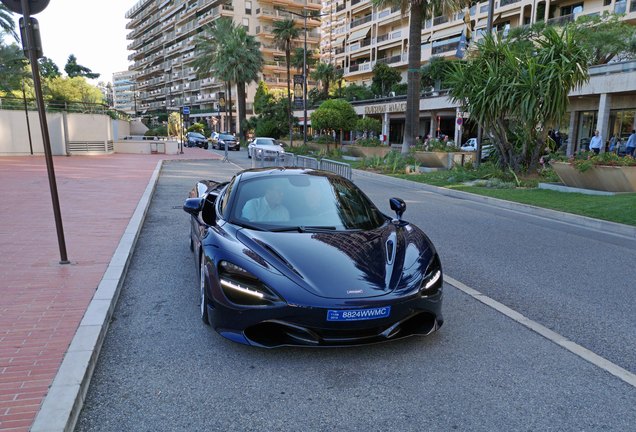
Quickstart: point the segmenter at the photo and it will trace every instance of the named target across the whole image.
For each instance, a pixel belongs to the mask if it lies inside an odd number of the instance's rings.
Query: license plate
[[[361,309],[337,310],[328,310],[327,315],[327,321],[348,321],[369,320],[389,317],[391,308],[389,305],[384,307]]]

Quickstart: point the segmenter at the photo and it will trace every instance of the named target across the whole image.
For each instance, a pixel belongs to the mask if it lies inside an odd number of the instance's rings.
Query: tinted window
[[[225,140],[234,140],[234,136],[227,134],[221,134],[219,137],[220,139]]]
[[[260,138],[256,140],[255,143],[261,145],[274,145],[275,143],[274,139]]]
[[[243,181],[237,186],[233,200],[232,213],[229,218],[233,223],[242,224],[257,225],[263,228],[306,227],[330,227],[338,230],[359,229],[374,229],[385,223],[386,219],[360,190],[350,182],[340,177],[307,174],[303,175],[263,176]]]
[[[205,139],[205,137],[201,134],[192,132],[191,131],[190,136],[196,138],[201,138]]]

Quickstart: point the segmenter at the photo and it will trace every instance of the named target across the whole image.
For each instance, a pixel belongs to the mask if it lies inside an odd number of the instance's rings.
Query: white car
[[[477,147],[477,138],[469,138],[460,148],[460,150],[465,151],[476,151]],[[494,145],[490,144],[486,144],[484,145],[482,140],[481,156],[481,160],[487,159],[494,151]]]
[[[284,149],[281,144],[272,138],[264,137],[256,137],[248,144],[248,158],[263,159],[275,159],[285,154]]]

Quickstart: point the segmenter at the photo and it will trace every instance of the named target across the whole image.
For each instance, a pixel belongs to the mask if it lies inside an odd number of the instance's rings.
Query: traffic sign
[[[189,115],[190,113],[190,107],[188,106],[183,106],[182,109],[182,113],[185,115]]]
[[[48,6],[49,0],[28,0],[29,10],[30,15],[36,14],[42,11]],[[10,11],[17,13],[24,14],[22,9],[21,0],[1,0]]]
[[[463,119],[462,117],[458,117],[456,121],[457,125],[461,126],[463,123]]]

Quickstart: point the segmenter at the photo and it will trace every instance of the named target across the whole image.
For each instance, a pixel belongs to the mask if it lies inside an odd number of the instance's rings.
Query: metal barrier
[[[350,164],[335,161],[326,159],[321,159],[319,169],[336,173],[337,174],[350,180],[352,179],[352,169]]]
[[[318,169],[332,172],[350,180],[352,179],[352,169],[350,165],[346,163],[325,159],[319,160],[313,157],[301,156],[297,156],[291,153],[286,153],[281,155],[279,154],[272,158],[262,157],[258,159],[253,156],[251,168],[278,167],[297,167],[311,169]]]
[[[298,155],[297,157],[296,155],[296,166],[304,168],[319,169],[320,166],[319,161],[315,158],[306,156],[302,156]]]

